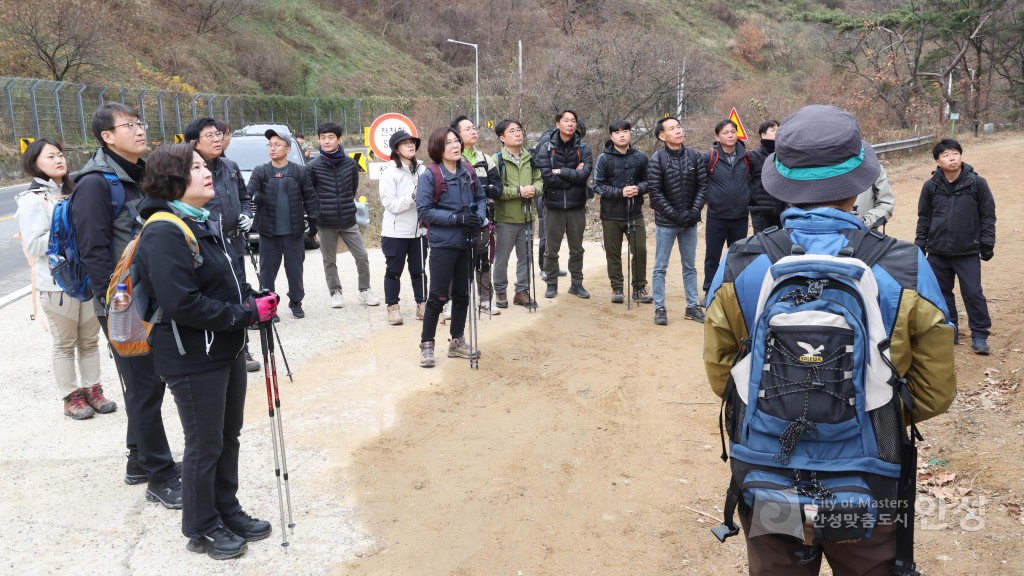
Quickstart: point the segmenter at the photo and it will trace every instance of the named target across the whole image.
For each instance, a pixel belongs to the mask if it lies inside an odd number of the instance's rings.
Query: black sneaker
[[[568,293],[575,295],[583,299],[590,299],[590,293],[584,288],[582,284],[572,284],[568,290]]]
[[[289,308],[296,319],[302,319],[305,315],[300,302],[289,302]]]
[[[624,302],[624,294],[623,290],[619,289],[613,289],[613,293],[611,298],[611,302],[620,304]]]
[[[180,476],[174,476],[169,479],[162,482],[149,482],[146,493],[146,500],[153,502],[158,502],[168,509],[182,509],[182,490]]]
[[[551,283],[553,284],[548,284],[545,293],[545,298],[555,298],[558,292],[557,288],[557,284]]]
[[[656,325],[661,325],[663,326],[668,324],[667,317],[667,313],[666,308],[662,307],[658,307],[655,311],[655,316],[654,321]]]
[[[990,348],[985,337],[973,336],[972,339],[972,349],[976,354],[981,355],[990,355]]]
[[[699,323],[704,323],[705,315],[703,311],[697,306],[687,307],[684,313],[684,318],[686,319],[693,320]]]
[[[257,541],[268,537],[272,531],[272,527],[270,522],[252,517],[242,509],[231,515],[221,517],[225,525],[231,532],[249,542]]]
[[[654,302],[653,298],[650,294],[649,290],[647,286],[643,286],[643,287],[633,290],[633,300],[640,303],[645,304],[649,304]]]
[[[205,535],[190,537],[186,547],[190,552],[205,553],[213,559],[220,560],[233,558],[243,555],[247,550],[247,541],[227,528],[221,526],[212,530]]]
[[[138,463],[137,458],[134,453],[129,452],[124,481],[128,485],[137,485],[145,483],[149,480],[145,473]],[[180,478],[182,469],[182,462],[174,462],[175,475]]]

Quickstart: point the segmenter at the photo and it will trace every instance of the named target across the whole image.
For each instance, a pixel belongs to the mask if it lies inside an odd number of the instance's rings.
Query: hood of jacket
[[[931,179],[938,186],[944,189],[951,185],[951,190],[955,190],[969,186],[971,181],[974,177],[974,168],[969,164],[965,162],[961,164],[961,171],[956,180],[951,183],[947,181],[944,172],[938,167],[933,171]]]
[[[120,180],[127,182],[136,182],[120,166],[107,155],[104,148],[100,147],[96,151],[93,156],[86,164],[83,168],[70,174],[73,181],[78,182],[80,178],[90,173],[112,173],[117,175]]]

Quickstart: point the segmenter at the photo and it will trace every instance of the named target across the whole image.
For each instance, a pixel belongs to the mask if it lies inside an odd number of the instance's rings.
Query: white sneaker
[[[342,291],[338,290],[331,294],[331,307],[336,309],[344,307],[344,301]]]
[[[479,308],[482,313],[494,316],[495,315],[500,315],[500,310],[496,308],[492,308],[490,302],[485,301],[480,303]]]
[[[371,289],[367,289],[360,292],[359,297],[363,304],[369,306],[378,306],[380,303],[376,296],[372,293]]]
[[[444,306],[443,311],[443,316],[445,320],[449,320],[452,316],[451,305],[450,299]]]

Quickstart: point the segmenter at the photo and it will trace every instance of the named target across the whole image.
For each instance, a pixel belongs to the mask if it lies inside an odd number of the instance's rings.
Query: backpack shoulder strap
[[[178,227],[185,237],[188,246],[193,255],[193,264],[194,268],[198,268],[202,262],[199,252],[199,245],[197,239],[192,231],[184,221],[173,213],[164,211],[153,213],[146,221],[142,229],[156,222],[170,222]]]
[[[433,206],[436,207],[441,197],[447,189],[447,184],[444,178],[439,165],[437,163],[433,163],[428,166],[428,170],[431,172],[434,181],[433,198]]]
[[[505,168],[503,158],[500,150],[498,150],[495,155],[494,158],[499,174],[503,186],[504,184]]]
[[[108,184],[110,191],[113,217],[116,219],[125,206],[126,200],[126,193],[123,184],[115,173],[103,172],[102,175]]]
[[[463,158],[462,163],[466,169],[470,172],[471,195],[475,196],[477,179],[480,177],[476,176],[475,170],[471,164]]]
[[[773,226],[756,235],[760,238],[764,253],[768,255],[773,264],[784,257],[792,254],[794,245],[789,234],[786,230]]]
[[[709,154],[708,164],[706,168],[707,174],[710,176],[713,172],[715,167],[719,160],[719,154],[716,148],[712,148]]]
[[[849,255],[862,261],[869,269],[889,253],[897,241],[893,238],[873,229],[874,230],[854,230],[845,234],[848,239]],[[841,250],[840,255],[845,254]]]

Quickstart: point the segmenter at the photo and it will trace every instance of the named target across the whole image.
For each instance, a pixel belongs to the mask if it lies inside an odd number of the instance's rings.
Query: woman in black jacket
[[[185,436],[185,449],[182,472],[183,532],[189,539],[187,549],[221,559],[239,556],[247,550],[246,542],[268,537],[271,531],[271,524],[248,515],[237,501],[239,444],[246,388],[245,362],[242,353],[247,325],[271,321],[279,299],[274,293],[255,294],[249,285],[238,282],[218,221],[206,220],[210,213],[201,207],[214,195],[212,175],[192,144],[162,145],[149,157],[142,190],[145,197],[139,204],[140,215],[147,219],[159,211],[170,212],[184,221],[198,242],[199,254],[196,258],[183,231],[172,222],[156,222],[145,228],[139,239],[133,263],[137,268],[137,283],[152,297],[147,310],[139,310],[147,319],[160,310],[150,337],[155,368],[173,394]]]

